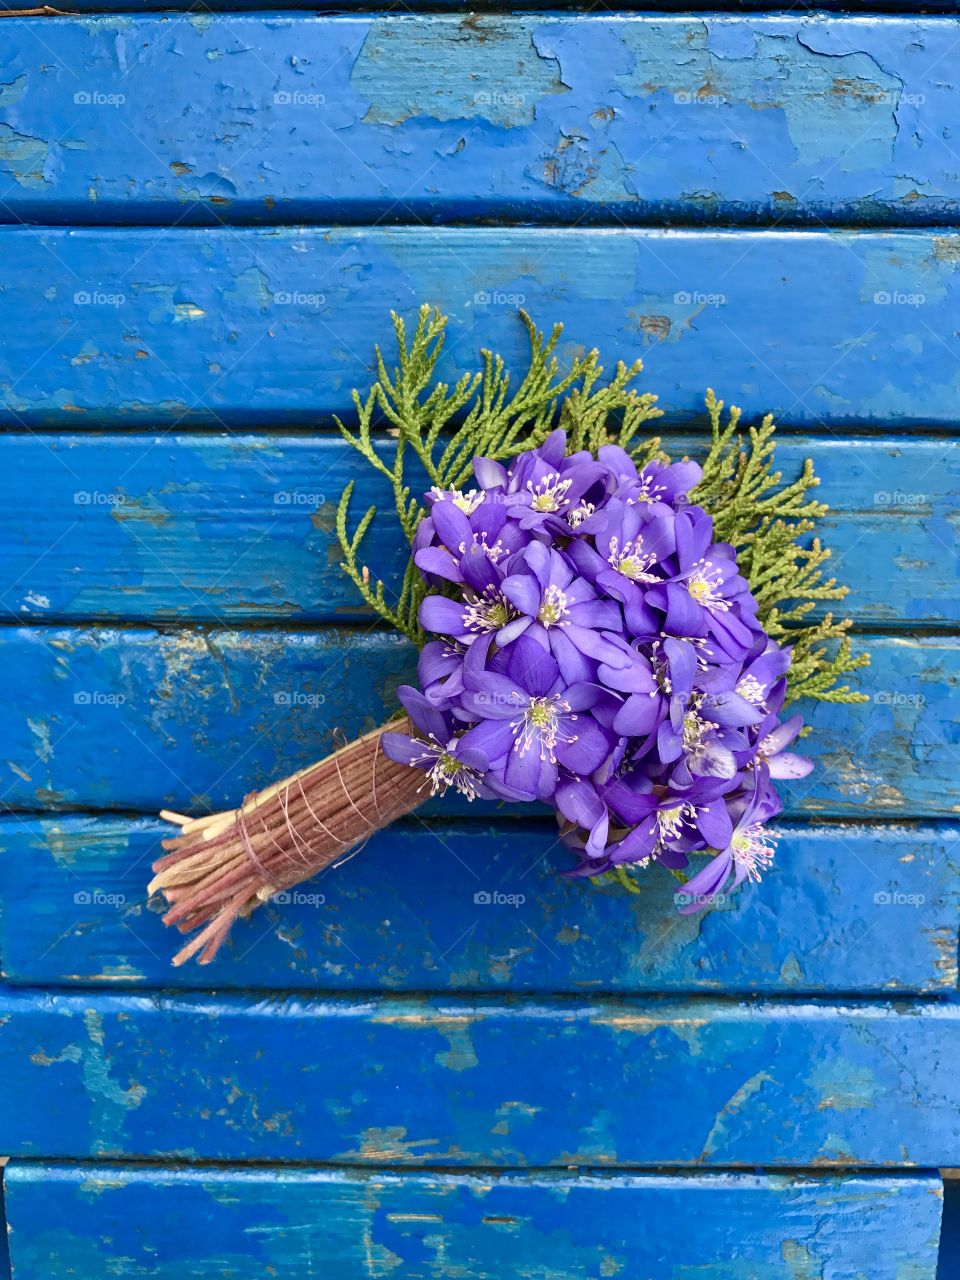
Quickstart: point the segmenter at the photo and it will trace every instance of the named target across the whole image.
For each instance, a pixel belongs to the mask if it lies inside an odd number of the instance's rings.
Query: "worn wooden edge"
[[[953,1065],[960,1043],[960,1006],[931,1001],[857,1002],[570,1000],[334,999],[109,995],[6,991],[0,995],[2,1065],[8,1088],[0,1100],[5,1145],[10,1154],[54,1158],[119,1157],[458,1167],[876,1167],[926,1168],[960,1163],[960,1091]]]
[[[350,512],[355,520],[372,504],[380,513],[364,545],[365,560],[393,591],[406,564],[406,546],[392,513],[393,499],[382,477],[361,462],[345,442],[329,435],[291,436],[150,435],[103,436],[0,434],[0,615],[59,622],[98,620],[205,622],[361,621],[372,616],[341,569],[334,517],[340,494],[349,480],[357,484]],[[813,458],[821,483],[815,495],[831,507],[817,531],[833,553],[825,571],[853,588],[839,607],[862,627],[955,626],[960,613],[956,566],[960,451],[952,441],[930,436],[881,440],[874,437],[827,438],[784,434],[777,444],[777,464],[787,482],[799,474],[805,459]],[[703,457],[707,440],[701,431],[665,437],[664,446],[672,456]],[[889,563],[879,572],[877,558],[881,546]]]
[[[193,14],[177,23],[155,13],[90,17],[81,28],[69,19],[22,19],[11,23],[0,169],[9,178],[0,200],[0,217],[46,223],[343,223],[471,221],[730,224],[952,224],[960,213],[960,188],[948,144],[957,95],[936,71],[948,57],[958,29],[954,19],[782,15],[392,13],[354,14]],[[209,128],[197,134],[196,102],[204,102]]]
[[[309,426],[331,412],[349,410],[351,386],[369,384],[373,343],[390,344],[389,308],[407,315],[425,300],[450,314],[449,338],[438,372],[449,381],[475,365],[480,346],[498,350],[513,369],[525,366],[527,337],[515,311],[523,304],[540,325],[566,322],[560,357],[596,344],[608,360],[641,354],[670,421],[686,421],[701,409],[704,387],[712,385],[751,416],[770,411],[787,423],[828,431],[885,427],[956,428],[960,362],[951,344],[959,282],[955,269],[960,243],[952,233],[899,232],[599,230],[527,228],[366,228],[172,229],[158,235],[144,228],[50,228],[0,227],[0,250],[16,267],[0,297],[5,343],[0,356],[1,416],[6,425],[74,427],[83,419],[120,426]]]
[[[0,703],[17,709],[7,717],[0,742],[6,771],[3,803],[7,808],[199,812],[230,808],[250,790],[270,784],[329,753],[336,729],[352,736],[375,728],[396,712],[396,688],[414,677],[413,648],[398,635],[361,629],[265,630],[0,627]],[[810,702],[803,710],[811,729],[801,748],[819,763],[812,775],[783,789],[788,812],[819,817],[956,818],[958,809],[955,786],[960,717],[957,688],[960,642],[955,636],[864,636],[856,638],[873,662],[855,681],[870,701],[852,706]],[[477,801],[468,811],[483,819],[503,810]],[[425,812],[455,812],[443,799]]]
[[[801,1274],[863,1274],[867,1264],[872,1280],[902,1280],[905,1265],[916,1280],[933,1280],[942,1188],[933,1174],[828,1176],[727,1174],[425,1174],[298,1169],[170,1168],[103,1164],[70,1166],[13,1162],[8,1177],[14,1259],[19,1280],[45,1279],[53,1268],[69,1268],[71,1274],[158,1275],[183,1279],[221,1274],[295,1274],[310,1280],[347,1280],[362,1274],[452,1275],[479,1280],[495,1275],[554,1275],[576,1280],[616,1274],[655,1274],[663,1280],[678,1280],[723,1258],[727,1274],[794,1280]],[[677,1235],[676,1220],[696,1220],[697,1231]]]
[[[161,903],[144,898],[148,869],[170,829],[158,820],[64,815],[30,819],[0,816],[0,963],[5,982],[16,985],[246,990],[619,992],[696,991],[837,994],[949,993],[957,987],[957,916],[960,894],[958,826],[782,824],[776,863],[763,881],[727,898],[714,913],[692,918],[675,914],[675,883],[664,873],[652,872],[638,895],[561,876],[572,860],[559,849],[553,821],[406,821],[376,836],[347,864],[299,887],[237,925],[213,968],[169,964],[179,939],[158,920]]]

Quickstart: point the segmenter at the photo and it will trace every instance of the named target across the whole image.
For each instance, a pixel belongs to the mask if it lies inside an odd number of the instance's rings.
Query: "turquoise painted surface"
[[[611,992],[652,991],[950,993],[957,985],[959,850],[956,827],[808,825],[783,827],[775,865],[760,886],[750,885],[701,917],[680,917],[674,907],[675,882],[657,869],[638,896],[617,885],[587,886],[559,875],[570,864],[551,822],[405,822],[372,838],[362,854],[239,923],[213,968],[170,968],[171,941],[158,918],[162,904],[145,900],[146,871],[169,828],[157,821],[82,817],[26,819],[12,815],[0,819],[0,950],[4,981],[35,986],[92,985],[270,990]]]
[[[182,995],[0,993],[0,1068],[9,1087],[0,1095],[0,1120],[8,1153],[52,1158],[141,1157],[474,1167],[709,1166],[952,1166],[960,1162],[960,1086],[954,1066],[960,1046],[960,1008],[932,1001],[825,1003],[713,1000],[427,998],[313,999],[302,996]]]
[[[331,747],[337,727],[348,734],[374,729],[396,710],[395,688],[413,676],[413,649],[399,635],[371,630],[256,630],[112,628],[67,629],[34,627],[0,629],[0,704],[10,707],[4,735],[5,803],[16,808],[79,807],[155,812],[162,806],[184,811],[232,807],[244,795],[318,759]],[[957,816],[956,752],[960,729],[960,699],[957,688],[960,647],[955,637],[862,636],[858,642],[871,654],[867,703],[849,708],[820,702],[806,709],[812,732],[804,747],[820,766],[808,778],[786,789],[788,811],[815,815],[889,817]],[[477,803],[468,812],[489,817],[490,806]],[[439,812],[453,813],[450,803],[440,801]]]
[[[369,617],[358,594],[338,568],[340,554],[334,531],[336,504],[348,480],[357,480],[353,511],[357,515],[375,503],[383,513],[365,547],[366,563],[394,589],[403,571],[405,545],[391,516],[393,498],[379,479],[337,436],[123,435],[0,435],[0,580],[7,588],[0,603],[12,616],[54,620],[121,618],[134,621],[361,620]],[[778,465],[788,481],[798,475],[805,457],[814,457],[822,483],[817,496],[832,507],[821,533],[835,553],[828,570],[853,588],[843,608],[863,625],[904,626],[952,623],[960,611],[960,561],[958,551],[960,448],[947,438],[797,437],[785,433],[778,446]],[[667,440],[672,455],[704,456],[703,425],[699,432]],[[878,555],[885,559],[884,573],[877,572]]]
[[[210,1276],[252,1278],[293,1275],[309,1280],[357,1280],[389,1275],[428,1280],[455,1275],[465,1280],[578,1280],[615,1275],[680,1280],[796,1280],[826,1274],[896,1280],[933,1273],[942,1186],[936,1176],[760,1177],[746,1174],[610,1176],[482,1176],[362,1174],[308,1170],[159,1170],[100,1164],[85,1168],[14,1163],[7,1172],[10,1219],[16,1242],[19,1280],[45,1280],[58,1267],[61,1274],[205,1280]],[[696,1230],[678,1233],[678,1222],[696,1221]],[[890,1240],[890,1249],[878,1257],[876,1239]]]
[[[959,384],[960,239],[948,232],[796,232],[445,228],[169,229],[160,234],[137,228],[30,229],[0,228],[0,256],[13,265],[0,298],[0,421],[9,426],[91,428],[202,423],[222,427],[315,425],[331,411],[349,409],[349,389],[369,384],[373,344],[391,339],[388,308],[410,315],[425,300],[450,313],[451,325],[440,374],[450,379],[475,366],[482,346],[500,351],[509,368],[523,367],[527,336],[515,313],[522,304],[542,326],[565,321],[563,356],[596,344],[610,361],[640,355],[673,423],[701,412],[704,386],[719,387],[751,416],[771,410],[790,425],[956,427]]]
[[[960,90],[949,69],[960,27],[956,18],[865,18],[792,15],[452,14],[382,16],[199,15],[178,24],[156,15],[93,18],[83,24],[54,18],[13,18],[0,87],[0,164],[7,218],[46,222],[397,222],[503,218],[560,222],[678,219],[696,222],[951,223],[960,215],[960,183],[952,147]]]

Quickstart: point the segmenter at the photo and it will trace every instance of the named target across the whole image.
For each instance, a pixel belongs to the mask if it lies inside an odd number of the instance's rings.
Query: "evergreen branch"
[[[591,451],[616,442],[641,467],[653,460],[670,462],[659,438],[643,439],[640,428],[661,415],[654,396],[634,388],[643,364],[620,362],[607,381],[596,350],[574,357],[563,372],[556,351],[563,330],[557,324],[546,337],[521,310],[530,346],[528,368],[514,389],[501,357],[484,349],[479,371],[463,374],[452,388],[434,377],[448,323],[438,310],[422,305],[411,338],[400,316],[392,313],[398,364],[390,371],[380,349],[376,349],[377,379],[364,400],[354,391],[355,428],[334,419],[343,439],[390,483],[398,526],[411,545],[426,511],[404,478],[409,452],[437,491],[459,491],[470,482],[476,456],[508,463],[520,453],[539,446],[558,425],[566,431],[568,452]],[[848,589],[822,574],[829,552],[817,538],[805,542],[828,508],[811,495],[819,481],[808,458],[799,477],[785,485],[775,466],[775,426],[771,414],[743,433],[740,410],[732,406],[724,422],[724,404],[709,390],[705,400],[711,435],[700,481],[690,496],[713,517],[715,539],[731,544],[758,604],[758,615],[769,636],[792,650],[787,701],[806,696],[834,702],[864,701],[864,696],[841,682],[843,676],[868,664],[867,655],[853,655],[846,621],[834,622],[832,616],[809,620],[818,602],[842,600]],[[341,496],[336,524],[344,571],[373,611],[420,646],[425,639],[417,618],[427,585],[409,560],[395,605],[387,603],[384,583],[359,562],[361,546],[377,515],[370,507],[351,535],[346,527],[353,480]],[[377,451],[372,434],[377,414],[397,441],[392,466]]]

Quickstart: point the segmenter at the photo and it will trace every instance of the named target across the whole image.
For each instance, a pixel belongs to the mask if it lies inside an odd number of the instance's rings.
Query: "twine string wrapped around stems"
[[[427,798],[422,771],[391,761],[381,749],[383,732],[409,733],[409,722],[404,716],[344,745],[323,760],[245,798],[240,808],[193,819],[165,810],[161,816],[181,827],[178,835],[162,842],[167,853],[155,862],[149,892],[162,891],[169,905],[163,922],[195,936],[173,958],[176,966],[197,955],[200,964],[210,963],[237,917],[244,917],[269,898],[308,879],[362,847],[370,835],[417,808]]]

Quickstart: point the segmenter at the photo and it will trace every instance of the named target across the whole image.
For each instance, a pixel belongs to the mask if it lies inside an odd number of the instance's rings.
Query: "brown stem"
[[[163,921],[185,932],[200,930],[172,960],[177,966],[198,953],[201,965],[213,959],[236,917],[249,915],[263,901],[308,879],[360,846],[369,836],[418,807],[427,797],[422,771],[389,760],[381,746],[383,732],[410,732],[407,720],[403,717],[351,742],[318,763],[252,795],[237,809],[196,819],[164,811],[161,815],[182,828],[179,835],[162,843],[167,852],[153,864],[154,877],[148,892],[162,891],[169,905]]]

